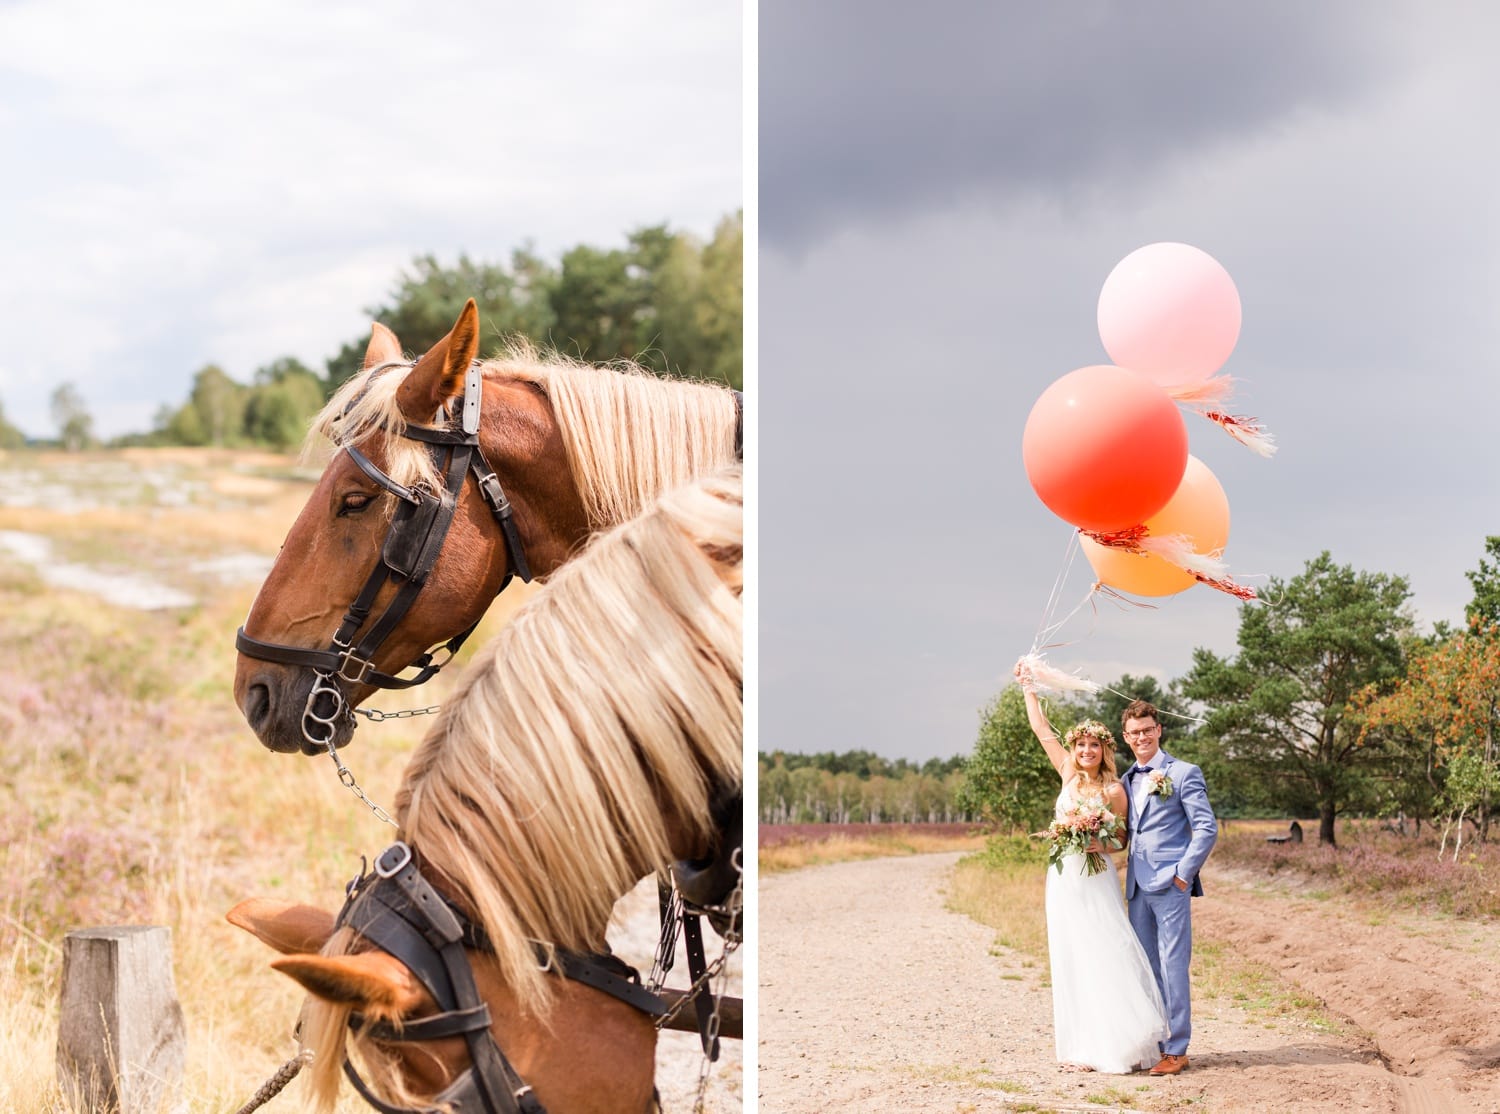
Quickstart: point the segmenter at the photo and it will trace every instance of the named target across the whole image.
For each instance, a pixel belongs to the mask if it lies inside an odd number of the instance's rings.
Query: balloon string
[[[1052,625],[1051,621],[1059,602],[1061,591],[1075,559],[1078,546],[1078,532],[1070,529],[1062,562],[1040,620],[1032,645],[1031,652],[1036,653],[1045,637],[1049,637],[1061,623]]]
[[[1159,714],[1179,719],[1197,726],[1201,726],[1207,723],[1206,717],[1185,714],[1158,707],[1157,710]],[[1102,692],[1107,692],[1131,702],[1140,698],[1133,694],[1121,692],[1108,686],[1100,685],[1099,687]]]

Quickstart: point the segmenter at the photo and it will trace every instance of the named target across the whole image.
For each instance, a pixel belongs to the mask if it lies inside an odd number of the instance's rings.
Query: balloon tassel
[[[1198,553],[1193,550],[1191,538],[1181,534],[1152,537],[1143,524],[1119,531],[1107,532],[1079,531],[1085,536],[1102,545],[1122,550],[1133,555],[1153,555],[1189,574],[1198,582],[1246,601],[1258,599],[1254,589],[1238,584],[1229,576],[1227,567],[1216,555]]]
[[[1258,601],[1259,597],[1253,588],[1235,583],[1232,579],[1227,576],[1219,578],[1210,577],[1193,571],[1189,569],[1188,572],[1199,582],[1207,586],[1226,593],[1246,602]]]
[[[1048,665],[1040,654],[1030,653],[1021,657],[1016,664],[1015,674],[1024,686],[1060,693],[1080,692],[1094,694],[1101,688],[1098,684]]]
[[[1196,407],[1209,405],[1226,406],[1232,397],[1236,380],[1232,376],[1219,375],[1198,381],[1169,385],[1165,389],[1169,396],[1178,402]]]
[[[1232,415],[1216,410],[1194,408],[1204,417],[1218,424],[1232,437],[1264,458],[1273,456],[1277,448],[1273,437],[1260,423],[1257,418]]]

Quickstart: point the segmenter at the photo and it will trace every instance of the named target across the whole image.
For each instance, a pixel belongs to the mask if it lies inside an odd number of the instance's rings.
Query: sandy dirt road
[[[1500,1109],[1500,927],[1386,912],[1272,889],[1251,878],[1208,868],[1203,876],[1209,895],[1195,904],[1197,938],[1223,940],[1239,954],[1266,964],[1323,1002],[1343,1023],[1336,1034],[1298,1022],[1250,1014],[1233,1002],[1196,996],[1190,1071],[1174,1079],[1063,1073],[1053,1061],[1050,994],[1040,962],[996,945],[991,930],[944,908],[944,893],[957,853],[845,863],[768,876],[759,885],[759,1110],[771,1114],[838,1110],[963,1112],[1018,1109],[1251,1112],[1324,1110],[1440,1114]]]

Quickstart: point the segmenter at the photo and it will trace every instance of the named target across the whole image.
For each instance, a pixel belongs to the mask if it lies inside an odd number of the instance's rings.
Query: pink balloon
[[[1080,528],[1101,532],[1120,530],[1140,524],[1163,507],[1180,485],[1188,460],[1188,435],[1178,407],[1158,385],[1136,372],[1108,365],[1095,365],[1069,372],[1046,389],[1032,408],[1023,433],[1022,450],[1027,476],[1040,499],[1058,516]]]
[[[1239,294],[1227,271],[1211,255],[1186,244],[1165,242],[1148,245],[1128,254],[1109,274],[1099,296],[1097,316],[1101,340],[1113,363],[1143,373],[1162,386],[1194,383],[1210,377],[1224,365],[1237,341],[1242,321]]]

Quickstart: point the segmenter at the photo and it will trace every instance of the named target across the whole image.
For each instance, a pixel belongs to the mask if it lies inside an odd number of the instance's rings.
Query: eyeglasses
[[[1129,739],[1133,738],[1140,739],[1148,738],[1160,730],[1160,725],[1152,725],[1151,727],[1135,730],[1127,730],[1123,732],[1125,738]]]

